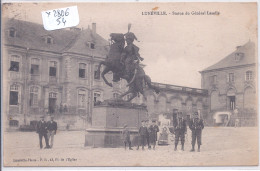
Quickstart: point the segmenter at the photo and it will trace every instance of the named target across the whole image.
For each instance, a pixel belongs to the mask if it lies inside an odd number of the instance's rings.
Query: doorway
[[[235,102],[236,98],[235,100],[235,96],[228,96],[229,100],[229,108],[230,110],[234,110],[236,105]]]
[[[49,112],[50,114],[55,113],[56,105],[57,97],[57,93],[50,93],[49,96]]]

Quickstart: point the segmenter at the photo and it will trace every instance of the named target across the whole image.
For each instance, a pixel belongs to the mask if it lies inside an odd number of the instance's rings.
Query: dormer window
[[[9,33],[9,37],[15,37],[16,33],[15,29],[14,28],[10,28]]]
[[[53,38],[50,36],[46,36],[45,38],[45,42],[48,44],[53,44]]]
[[[244,54],[245,53],[235,53],[235,61],[237,61],[237,62],[241,60],[243,58]]]
[[[90,43],[90,47],[91,49],[95,49],[95,44],[94,43]]]
[[[87,42],[86,45],[88,47],[92,49],[95,49],[95,43],[91,42]]]

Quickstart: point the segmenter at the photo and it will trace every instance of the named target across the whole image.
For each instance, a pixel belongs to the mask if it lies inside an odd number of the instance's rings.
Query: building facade
[[[237,117],[246,118],[251,118],[252,121],[256,120],[257,112],[257,55],[254,42],[248,41],[245,45],[237,47],[235,51],[230,54],[217,63],[207,68],[200,72],[202,77],[201,84],[203,89],[207,89],[209,93],[209,107],[211,115],[218,111],[229,111],[233,112],[236,108],[239,112]]]
[[[3,112],[6,113],[6,124],[11,128],[18,128],[22,125],[29,125],[35,123],[43,115],[55,115],[55,118],[58,122],[60,129],[82,129],[91,124],[92,110],[96,102],[112,98],[116,98],[122,93],[126,91],[126,82],[122,80],[117,83],[113,83],[113,88],[107,86],[97,73],[97,67],[100,61],[104,60],[109,50],[109,42],[96,33],[96,24],[92,23],[92,28],[85,29],[74,28],[50,31],[46,31],[41,25],[34,23],[12,19],[5,19],[4,23],[3,62],[3,86],[4,108]],[[141,95],[133,100],[134,103],[143,103],[147,104],[148,112],[151,117],[155,117],[159,114],[164,113],[170,113],[174,107],[184,111],[188,114],[195,110],[199,109],[206,114],[208,109],[207,102],[207,90],[176,86],[157,83],[152,83],[160,87],[161,91],[159,96],[150,90],[146,90],[147,98],[146,102]],[[112,72],[106,75],[107,79],[112,81]]]

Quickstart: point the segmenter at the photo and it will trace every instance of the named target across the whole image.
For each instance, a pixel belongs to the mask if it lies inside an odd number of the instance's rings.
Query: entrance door
[[[229,106],[230,110],[234,110],[235,108],[235,96],[228,96],[229,98]]]
[[[55,113],[56,105],[57,98],[57,94],[55,93],[50,93],[49,96],[49,113]]]

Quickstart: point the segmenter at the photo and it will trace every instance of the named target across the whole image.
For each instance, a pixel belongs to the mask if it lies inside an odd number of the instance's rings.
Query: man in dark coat
[[[182,114],[182,112],[179,112],[175,122],[174,123],[175,142],[175,149],[174,149],[176,152],[178,144],[180,138],[181,142],[182,148],[181,147],[182,151],[184,151],[185,135],[187,132],[186,120],[184,118]]]
[[[149,138],[150,142],[153,146],[153,150],[155,150],[155,147],[157,139],[157,133],[159,132],[159,128],[156,124],[156,121],[154,120],[153,119],[152,124],[149,128],[149,132],[148,130],[149,134]]]
[[[50,148],[51,148],[53,147],[54,135],[56,135],[57,127],[57,122],[54,121],[54,116],[51,116],[51,121],[49,121],[47,122],[48,140],[50,140],[49,145],[50,143]]]
[[[46,145],[45,149],[46,148],[50,148],[48,141],[47,132],[47,124],[44,120],[44,116],[41,117],[41,122],[40,120],[37,124],[37,131],[36,131],[39,135],[40,146],[41,150],[43,148],[42,141],[42,137],[44,137]]]
[[[191,129],[192,133],[192,147],[191,152],[194,152],[195,151],[194,147],[195,147],[196,140],[197,140],[198,148],[198,152],[200,152],[201,138],[202,130],[204,127],[203,120],[199,118],[198,112],[195,112],[194,117],[190,122],[189,128]]]
[[[140,143],[138,144],[137,151],[139,148],[139,144],[143,145],[142,146],[142,150],[144,150],[145,142],[146,138],[147,140],[148,133],[148,129],[147,129],[145,120],[143,120],[142,123],[142,125],[139,129],[139,137]]]

